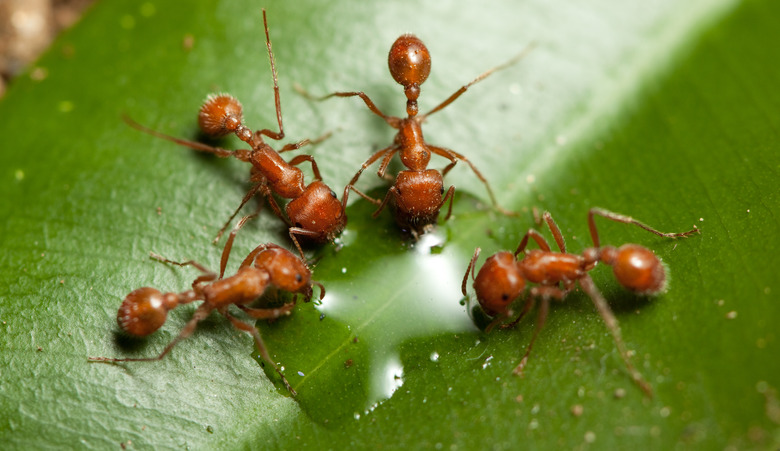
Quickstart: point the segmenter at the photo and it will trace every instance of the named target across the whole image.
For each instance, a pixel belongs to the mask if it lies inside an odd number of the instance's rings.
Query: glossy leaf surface
[[[260,5],[234,1],[161,1],[100,3],[36,65],[46,73],[44,80],[19,79],[0,103],[2,254],[0,261],[0,442],[14,448],[51,446],[169,448],[344,446],[398,448],[673,448],[773,448],[780,440],[777,319],[780,140],[780,68],[770,53],[780,42],[775,23],[779,7],[772,1],[598,2],[575,6],[556,2],[444,4],[329,2],[271,2],[267,5],[289,142],[333,132],[329,140],[304,150],[314,155],[326,180],[338,193],[372,151],[390,144],[394,132],[355,99],[308,100],[293,90],[296,83],[315,95],[341,90],[365,90],[387,114],[402,114],[404,97],[387,72],[386,52],[397,35],[412,30],[426,42],[433,58],[432,75],[422,87],[421,110],[425,112],[478,74],[509,59],[534,40],[538,45],[522,62],[492,75],[424,124],[427,141],[465,153],[488,178],[503,206],[522,212],[519,218],[507,218],[490,209],[485,189],[465,164],[459,164],[444,181],[457,186],[453,218],[414,246],[402,237],[388,211],[372,220],[372,206],[355,195],[348,210],[350,223],[339,244],[312,251],[315,277],[329,292],[322,304],[302,304],[291,317],[259,326],[267,344],[300,396],[290,399],[274,374],[257,364],[250,339],[215,314],[160,363],[113,365],[87,363],[87,356],[152,356],[176,335],[193,310],[178,308],[160,332],[143,341],[125,340],[116,331],[115,312],[125,294],[143,285],[173,291],[186,290],[196,273],[149,260],[149,250],[179,260],[192,258],[216,269],[222,249],[209,243],[249,187],[247,166],[207,157],[131,129],[120,119],[123,114],[164,133],[199,140],[195,115],[206,93],[226,90],[240,99],[252,128],[274,127],[271,80],[263,39]],[[532,209],[551,211],[574,252],[591,245],[585,215],[594,205],[631,215],[665,231],[683,231],[696,224],[703,234],[682,241],[664,240],[624,225],[598,222],[605,243],[637,242],[652,248],[671,269],[670,291],[652,300],[626,294],[603,267],[593,276],[617,315],[635,363],[652,384],[656,396],[649,400],[632,384],[606,328],[587,297],[579,291],[553,307],[522,378],[511,375],[533,332],[533,316],[514,329],[480,333],[464,307],[459,285],[475,246],[489,253],[514,247],[533,222]],[[289,245],[282,224],[267,209],[239,235],[229,271],[256,243],[273,241]],[[387,185],[368,170],[359,185],[379,197]]]

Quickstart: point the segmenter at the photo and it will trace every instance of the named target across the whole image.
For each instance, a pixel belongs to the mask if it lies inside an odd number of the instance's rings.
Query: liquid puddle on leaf
[[[320,304],[299,306],[291,317],[270,325],[260,323],[261,332],[272,356],[284,367],[285,374],[298,393],[297,400],[313,421],[330,427],[364,417],[404,386],[406,365],[418,366],[416,360],[406,362],[403,354],[421,342],[431,349],[415,349],[413,353],[425,356],[428,364],[431,356],[447,351],[433,348],[430,339],[437,336],[479,332],[462,304],[461,284],[472,250],[465,250],[448,239],[453,223],[422,236],[416,244],[404,240],[390,218],[370,219],[370,212],[359,212],[369,219],[355,221],[350,215],[350,226],[341,239],[343,246],[325,248],[322,257],[313,269],[313,277],[325,286],[327,294]],[[484,215],[478,215],[479,228],[488,221]],[[278,377],[266,368],[266,372],[274,381]],[[490,240],[480,232],[482,242]],[[473,229],[465,235],[474,236]]]

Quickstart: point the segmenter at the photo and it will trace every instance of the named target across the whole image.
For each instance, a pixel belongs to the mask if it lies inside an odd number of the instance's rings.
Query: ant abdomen
[[[216,137],[220,137],[236,131],[243,122],[243,109],[241,103],[234,97],[228,94],[212,94],[207,97],[199,112],[198,119],[199,126],[205,134]]]
[[[418,87],[428,78],[431,68],[431,58],[428,49],[420,39],[411,34],[404,34],[397,39],[392,46],[389,53],[388,60],[389,69],[394,80],[406,88],[415,85]]]
[[[611,262],[604,262],[612,265],[614,274],[619,283],[626,288],[641,295],[654,295],[664,291],[666,284],[666,271],[662,262],[651,250],[636,244],[626,244],[615,250]]]
[[[118,311],[117,318],[117,322],[122,331],[133,336],[143,337],[149,335],[159,329],[165,322],[167,318],[167,312],[176,305],[175,299],[172,306],[167,296],[154,288],[147,287],[143,287],[133,291],[126,296]]]
[[[525,287],[525,281],[518,269],[515,257],[511,252],[499,252],[487,259],[478,273],[474,281],[474,287],[480,305],[485,313],[490,316],[506,315],[508,306],[521,295]]]

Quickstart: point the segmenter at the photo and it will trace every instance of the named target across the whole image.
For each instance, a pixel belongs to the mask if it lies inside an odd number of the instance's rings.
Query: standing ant
[[[134,290],[125,297],[117,313],[117,322],[123,332],[136,337],[144,337],[153,333],[165,323],[169,311],[180,305],[202,300],[202,304],[196,309],[192,317],[181,330],[178,336],[171,341],[158,356],[149,358],[123,358],[89,357],[88,361],[109,363],[158,361],[168,354],[177,343],[191,335],[199,323],[215,310],[227,318],[235,327],[252,335],[262,358],[276,370],[285,386],[293,396],[297,394],[279,368],[271,358],[257,329],[233,316],[228,310],[231,305],[235,305],[253,318],[273,320],[291,313],[296,303],[296,298],[276,308],[253,308],[246,305],[258,300],[270,287],[296,294],[303,294],[307,303],[312,297],[312,285],[316,284],[320,289],[320,299],[324,298],[324,287],[319,283],[311,280],[311,273],[305,262],[286,249],[272,243],[262,244],[251,251],[241,264],[235,275],[223,279],[225,269],[236,233],[251,216],[241,219],[229,236],[223,251],[219,276],[195,261],[176,262],[152,253],[151,257],[161,262],[182,266],[193,266],[203,273],[192,282],[192,289],[178,293],[163,293],[154,288],[144,287]]]
[[[487,259],[474,278],[475,263],[480,253],[480,248],[476,249],[465,274],[462,284],[462,291],[465,297],[469,271],[472,276],[474,289],[479,303],[484,312],[495,319],[487,328],[488,333],[495,324],[512,315],[509,305],[524,293],[526,282],[537,283],[529,291],[522,310],[517,318],[501,327],[511,327],[518,323],[533,307],[537,298],[541,300],[534,333],[523,358],[514,370],[515,374],[522,375],[534,342],[543,326],[548,313],[550,298],[561,301],[574,289],[577,282],[586,294],[590,297],[610,332],[633,380],[648,396],[652,396],[651,387],[631,362],[616,318],[588,273],[600,262],[612,266],[615,277],[622,286],[639,295],[653,296],[665,291],[667,278],[665,266],[651,250],[636,244],[626,244],[618,248],[601,245],[594,219],[597,215],[617,222],[634,225],[662,237],[671,238],[686,237],[694,233],[700,233],[698,227],[684,233],[663,233],[630,217],[593,207],[588,214],[588,223],[594,247],[586,249],[581,255],[567,253],[562,233],[549,212],[545,212],[542,217],[551,231],[560,252],[553,252],[542,234],[530,228],[513,254],[507,251],[499,252]],[[534,240],[541,249],[525,250],[530,237]],[[524,255],[521,260],[516,260],[521,251]]]
[[[347,220],[345,212],[346,198],[343,203],[339,201],[336,194],[324,183],[315,160],[309,155],[298,155],[286,163],[279,153],[298,149],[312,142],[308,139],[286,145],[277,151],[263,141],[263,135],[275,140],[280,140],[284,138],[279,88],[265,10],[263,16],[267,48],[270,60],[274,86],[275,106],[279,132],[264,129],[253,132],[243,123],[242,104],[230,94],[209,95],[200,109],[198,120],[199,127],[206,134],[213,137],[219,137],[232,133],[251,146],[251,150],[241,149],[233,151],[167,135],[145,127],[126,117],[126,123],[141,131],[199,151],[211,153],[222,158],[234,157],[239,160],[252,163],[250,181],[256,185],[245,195],[241,203],[219,232],[214,241],[218,241],[231,222],[242,208],[255,194],[260,193],[265,197],[276,215],[288,224],[290,237],[303,258],[304,254],[297,236],[315,243],[331,241],[343,231]],[[311,162],[314,180],[306,186],[302,172],[297,166],[304,162]],[[292,200],[285,206],[285,218],[273,194]]]
[[[515,64],[531,50],[531,44],[520,54],[502,65],[490,69],[459,89],[444,101],[427,113],[418,116],[417,100],[420,94],[420,87],[430,74],[431,60],[428,50],[422,41],[412,34],[404,34],[395,41],[390,50],[388,58],[389,70],[395,81],[403,86],[407,99],[406,118],[384,115],[364,92],[336,92],[321,98],[359,96],[373,113],[379,116],[389,125],[398,130],[392,145],[376,152],[365,162],[346,187],[343,198],[345,205],[349,189],[379,206],[372,216],[377,217],[390,200],[396,221],[404,230],[408,230],[416,237],[436,223],[440,210],[449,199],[450,203],[446,219],[451,215],[454,185],[444,192],[443,177],[460,161],[467,163],[475,174],[485,185],[493,205],[504,213],[509,213],[498,206],[496,199],[489,183],[473,163],[463,155],[447,148],[429,145],[424,140],[421,125],[427,117],[445,108],[463,94],[471,86],[499,70]],[[366,195],[354,187],[363,171],[378,160],[382,159],[377,174],[384,179],[387,168],[392,158],[397,152],[406,169],[399,172],[387,194],[381,202]],[[427,169],[432,152],[451,161],[441,172],[435,169]]]

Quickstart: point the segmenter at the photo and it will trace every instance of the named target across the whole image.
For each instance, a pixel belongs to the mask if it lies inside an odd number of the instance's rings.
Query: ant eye
[[[332,190],[330,190],[330,193],[333,198],[337,199],[337,194]]]
[[[296,228],[304,228],[302,224],[300,222],[296,222],[295,225]]]
[[[444,190],[443,185],[440,189],[440,194],[442,194],[443,196]]]
[[[295,275],[296,282],[300,283],[301,281],[302,283],[303,278],[300,273]]]
[[[511,298],[510,297],[507,293],[503,293],[501,297],[502,301],[506,302],[507,301]]]

